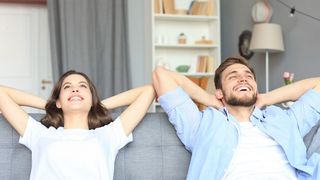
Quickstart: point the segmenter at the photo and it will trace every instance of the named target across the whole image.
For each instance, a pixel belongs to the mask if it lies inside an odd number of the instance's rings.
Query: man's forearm
[[[272,91],[264,95],[266,96],[264,97],[267,103],[266,102],[267,105],[274,104],[286,101],[294,101],[296,100],[307,91],[314,88],[319,84],[320,84],[320,77],[316,77],[318,78],[310,78],[299,81],[296,82],[288,85],[283,86]]]
[[[169,76],[173,78],[181,88],[183,88],[186,93],[189,94],[192,99],[198,102],[207,106],[219,107],[221,106],[221,102],[216,99],[215,95],[211,94],[207,92],[192,81],[188,78],[178,73],[170,71],[167,71],[168,74],[169,72]]]

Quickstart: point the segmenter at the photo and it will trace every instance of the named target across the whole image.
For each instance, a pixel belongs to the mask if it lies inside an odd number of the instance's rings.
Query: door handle
[[[42,83],[41,89],[44,90],[46,89],[46,86],[44,85],[48,84],[52,84],[52,81],[48,80],[43,80],[45,79],[41,80],[41,85]]]
[[[41,84],[51,84],[53,82],[49,80],[43,80],[42,79]]]

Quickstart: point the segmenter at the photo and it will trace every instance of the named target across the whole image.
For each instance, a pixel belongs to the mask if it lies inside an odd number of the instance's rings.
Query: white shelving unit
[[[151,14],[151,47],[152,71],[158,64],[176,72],[176,68],[180,65],[189,65],[191,69],[186,73],[181,73],[187,76],[197,77],[214,76],[214,73],[201,73],[197,72],[198,56],[212,56],[214,60],[214,66],[216,67],[220,64],[221,60],[220,23],[220,0],[207,0],[213,2],[214,6],[214,14],[209,16],[197,15],[162,14],[158,14],[154,12],[154,6],[155,0],[152,0],[151,7],[150,6]],[[190,7],[192,0],[175,0],[176,6],[178,5],[186,7]],[[196,44],[195,42],[202,39],[202,37],[213,42],[212,44]],[[179,44],[178,40],[181,33],[185,35],[187,40],[186,44]],[[153,103],[150,111],[158,111],[159,103]]]

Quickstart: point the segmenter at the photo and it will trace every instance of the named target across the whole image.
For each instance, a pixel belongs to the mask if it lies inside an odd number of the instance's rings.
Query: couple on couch
[[[30,179],[112,179],[113,175],[115,158],[119,150],[132,140],[132,131],[142,119],[156,94],[159,96],[159,102],[168,115],[170,121],[176,129],[179,138],[192,155],[187,178],[191,180],[206,179],[319,179],[319,154],[315,153],[307,160],[306,149],[302,139],[320,119],[320,78],[310,78],[280,88],[265,94],[258,94],[256,79],[254,71],[245,59],[238,57],[230,57],[219,66],[215,73],[215,80],[216,91],[214,95],[209,94],[180,74],[158,67],[153,74],[153,85],[148,85],[130,90],[100,101],[94,86],[90,80],[85,74],[74,71],[69,71],[62,76],[54,87],[51,97],[47,102],[40,98],[12,88],[0,86],[0,110],[8,121],[21,136],[19,141],[32,151],[32,167]],[[46,114],[40,122],[36,121],[20,108],[19,104],[46,110]],[[129,105],[113,122],[110,117],[108,109]],[[287,111],[269,105],[290,100],[296,101]],[[192,99],[209,107],[203,111],[199,111]]]

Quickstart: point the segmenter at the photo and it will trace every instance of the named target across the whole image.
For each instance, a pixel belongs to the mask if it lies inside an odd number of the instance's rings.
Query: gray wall
[[[129,47],[131,64],[131,72],[132,86],[135,87],[143,85],[149,82],[151,77],[146,76],[145,70],[149,68],[147,60],[148,55],[146,49],[147,44],[145,42],[148,40],[144,39],[148,36],[145,36],[146,26],[150,26],[148,18],[145,14],[146,14],[148,4],[146,4],[146,0],[128,0],[128,4],[129,26]]]
[[[281,25],[283,32],[285,47],[285,51],[277,54],[270,54],[269,75],[269,89],[271,90],[283,85],[282,75],[284,71],[295,72],[295,79],[298,80],[314,76],[319,76],[320,60],[317,53],[320,52],[320,22],[306,17],[296,13],[293,18],[289,18],[289,9],[281,4],[276,0],[270,0],[273,10],[273,16],[271,22],[276,23]],[[150,76],[146,70],[149,69],[151,60],[147,60],[148,54],[148,34],[150,29],[148,9],[150,6],[150,0],[129,0],[129,34],[132,72],[132,78],[134,87],[150,82]],[[253,24],[251,17],[251,9],[256,0],[221,0],[221,23],[222,59],[234,55],[238,55],[238,37],[243,30],[252,30]],[[265,92],[265,53],[256,53],[249,61],[255,69],[257,74],[257,78],[260,92]],[[312,15],[316,17],[320,18],[320,0],[299,1],[295,0],[282,0],[290,5],[294,5],[297,9]]]
[[[319,76],[320,60],[318,56],[320,49],[320,22],[296,13],[294,17],[290,18],[289,15],[289,9],[281,4],[276,0],[269,0],[273,8],[273,16],[271,20],[272,23],[276,23],[281,25],[283,32],[285,48],[284,52],[277,54],[270,54],[269,61],[269,89],[271,90],[283,85],[282,75],[284,71],[295,72],[295,79],[298,80],[314,76]],[[251,17],[251,8],[257,0],[248,0],[244,1],[234,0],[222,0],[221,3],[222,31],[222,59],[232,55],[238,54],[238,37],[244,29],[252,30],[253,24]],[[257,79],[260,92],[265,92],[265,53],[256,53],[250,60],[250,62],[255,69],[257,74]],[[293,5],[299,10],[314,16],[320,18],[320,1],[318,0],[301,1],[283,0],[286,4]]]

